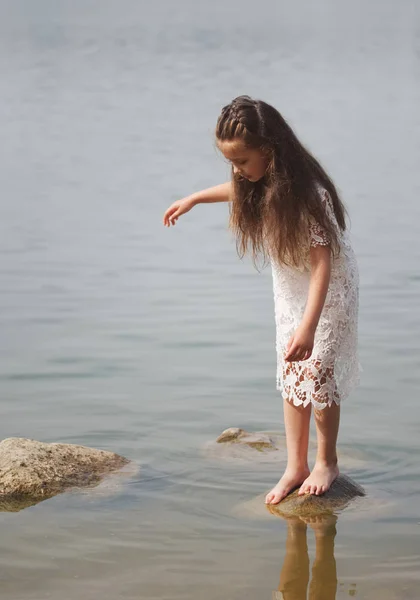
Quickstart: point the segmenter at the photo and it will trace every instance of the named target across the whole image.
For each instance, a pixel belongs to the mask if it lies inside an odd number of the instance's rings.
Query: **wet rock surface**
[[[294,490],[279,503],[274,505],[267,504],[267,508],[271,513],[283,517],[309,517],[334,514],[338,511],[342,510],[348,506],[352,500],[365,496],[365,492],[362,487],[349,477],[345,475],[340,474],[327,492],[319,496],[312,494],[298,495],[298,489]]]

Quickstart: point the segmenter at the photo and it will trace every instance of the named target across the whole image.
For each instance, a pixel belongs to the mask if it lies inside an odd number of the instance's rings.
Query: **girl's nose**
[[[239,169],[235,166],[233,166],[233,172],[235,175],[239,173],[240,173]]]

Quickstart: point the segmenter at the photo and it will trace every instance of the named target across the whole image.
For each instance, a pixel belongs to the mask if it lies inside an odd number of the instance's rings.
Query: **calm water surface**
[[[317,555],[311,598],[411,599],[420,598],[420,466],[420,356],[419,270],[420,52],[420,6],[411,0],[338,3],[331,0],[287,2],[250,0],[198,4],[189,0],[147,2],[17,0],[0,4],[0,183],[0,317],[1,437],[20,436],[90,445],[119,452],[141,464],[139,475],[87,494],[66,494],[18,513],[0,513],[0,598],[6,600],[75,599],[244,599],[282,598],[277,586],[290,586],[288,599],[301,600],[306,592],[293,587],[294,567],[307,571],[306,537],[311,561]],[[349,210],[361,274],[360,349],[364,370],[362,385],[344,405],[340,438],[343,470],[365,486],[369,496],[364,506],[341,515],[337,523],[333,555],[334,523],[295,525],[270,515],[256,499],[280,477],[285,457],[228,459],[204,450],[228,425],[255,430],[282,430],[281,400],[275,389],[274,318],[270,271],[256,272],[248,261],[238,261],[227,225],[227,206],[199,206],[170,231],[161,226],[162,213],[172,201],[190,192],[225,180],[228,168],[215,151],[212,132],[220,107],[242,92],[273,102],[334,176]]]

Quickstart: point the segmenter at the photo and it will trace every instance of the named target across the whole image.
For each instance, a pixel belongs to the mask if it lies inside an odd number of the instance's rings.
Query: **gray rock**
[[[70,488],[75,487],[89,486],[97,484],[108,474],[119,469],[130,462],[125,458],[114,453],[78,445],[55,443],[44,443],[33,440],[21,438],[7,438],[0,443],[0,510],[9,510],[16,511],[63,492]]]

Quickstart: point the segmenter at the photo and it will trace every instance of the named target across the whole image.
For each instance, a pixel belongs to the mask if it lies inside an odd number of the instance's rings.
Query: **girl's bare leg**
[[[300,485],[309,476],[309,471],[307,459],[311,410],[311,404],[304,408],[303,406],[295,406],[285,399],[283,403],[284,409],[284,418],[286,435],[288,462],[284,475],[273,489],[267,494],[265,502],[268,504],[277,504],[292,490]]]
[[[307,493],[319,495],[325,493],[339,474],[336,447],[339,427],[340,415],[340,406],[333,402],[332,405],[321,410],[314,410],[317,433],[317,439],[318,447],[316,461],[315,465],[310,475],[303,483],[299,491],[300,495]]]

